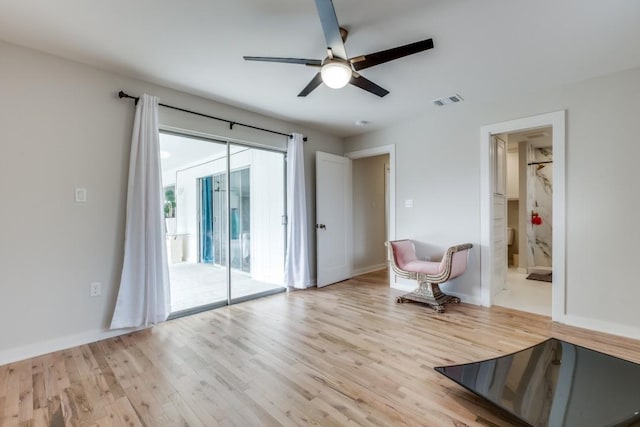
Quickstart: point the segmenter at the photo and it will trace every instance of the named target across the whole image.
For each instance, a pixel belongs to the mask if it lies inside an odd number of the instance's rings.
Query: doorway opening
[[[499,163],[505,168],[504,173],[497,172],[506,179],[505,191],[506,245],[506,273],[503,286],[495,296],[494,304],[506,307],[547,316],[551,316],[553,250],[553,151],[552,126],[537,129],[504,133],[493,136],[506,146],[506,161]],[[502,215],[498,212],[494,212],[494,219]]]
[[[532,274],[546,276],[551,271],[551,308],[542,314],[551,314],[553,321],[563,322],[566,311],[565,304],[565,166],[565,111],[560,111],[484,126],[481,131],[481,296],[483,305],[504,304],[498,297],[500,293],[509,288],[509,283],[518,280],[517,276],[509,277],[508,262],[517,263],[512,273],[526,275],[523,282],[539,291],[545,286],[525,278]],[[509,205],[507,172],[509,143],[511,134],[518,143],[518,174],[517,249],[514,245],[516,241],[516,229],[511,240],[509,230]],[[521,141],[543,139],[545,132],[549,134],[552,145],[549,151],[539,144],[526,142],[521,145]],[[545,191],[546,179],[552,182],[550,191]],[[527,306],[511,306],[517,309],[527,309]],[[511,208],[512,216],[516,210],[513,202]],[[519,194],[527,195],[525,202]],[[546,205],[543,209],[543,200],[546,196]],[[542,224],[547,224],[545,233]],[[527,172],[532,178],[527,180]],[[531,188],[527,191],[527,181]]]
[[[384,242],[388,240],[388,190],[389,158],[388,154],[374,156],[356,159],[352,160],[353,236],[353,275],[356,276],[387,268]]]
[[[359,275],[381,270],[387,269],[387,256],[384,241],[395,239],[395,145],[388,145],[349,153],[345,155],[352,160],[353,216],[353,245],[353,275]]]

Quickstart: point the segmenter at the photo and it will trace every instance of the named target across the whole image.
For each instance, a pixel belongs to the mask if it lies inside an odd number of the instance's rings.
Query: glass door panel
[[[184,313],[227,303],[228,295],[226,259],[227,249],[227,222],[228,214],[226,191],[227,161],[227,144],[161,132],[160,137],[162,176],[165,193],[165,215],[171,294],[171,311]]]
[[[284,246],[285,226],[282,219],[285,214],[285,170],[283,153],[236,146],[232,144],[230,160],[230,236],[231,300],[244,299],[284,289]]]
[[[243,272],[250,273],[250,178],[250,167],[239,170],[235,170],[230,173],[230,181],[231,185],[230,190],[230,224],[231,268]]]

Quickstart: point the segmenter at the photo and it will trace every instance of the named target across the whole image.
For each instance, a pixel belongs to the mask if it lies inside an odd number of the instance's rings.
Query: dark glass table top
[[[437,371],[478,395],[486,399],[512,414],[526,424],[537,427],[574,426],[578,427],[627,426],[640,426],[640,365],[553,338],[529,348],[507,355],[488,360],[452,366],[435,367]]]

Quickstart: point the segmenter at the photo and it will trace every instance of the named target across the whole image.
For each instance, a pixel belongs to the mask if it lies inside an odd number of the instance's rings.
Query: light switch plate
[[[86,203],[87,199],[87,192],[86,188],[75,188],[75,202],[78,203]]]
[[[405,201],[405,207],[408,208],[412,208],[413,206],[413,199],[408,199],[406,200]]]

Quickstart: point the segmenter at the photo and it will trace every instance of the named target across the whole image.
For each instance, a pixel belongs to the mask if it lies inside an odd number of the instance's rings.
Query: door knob
[[[319,229],[326,229],[326,225],[322,224],[316,224],[316,228]]]

